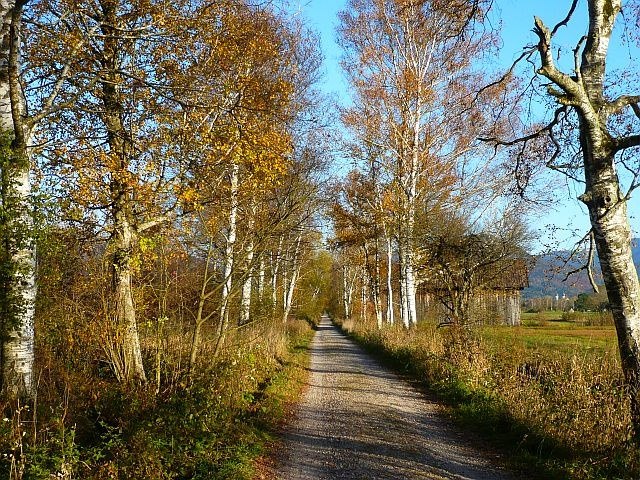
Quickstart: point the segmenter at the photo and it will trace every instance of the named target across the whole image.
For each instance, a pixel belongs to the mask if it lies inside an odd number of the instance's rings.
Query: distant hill
[[[573,259],[567,263],[570,251],[559,250],[533,258],[534,265],[529,274],[529,287],[523,290],[524,299],[547,296],[564,295],[571,297],[591,290],[586,272],[582,271],[569,277],[567,281],[563,281],[568,272],[578,268],[585,263],[585,257]],[[633,239],[633,258],[637,269],[640,264],[640,239]],[[594,268],[597,283],[602,283],[599,266],[596,257]]]

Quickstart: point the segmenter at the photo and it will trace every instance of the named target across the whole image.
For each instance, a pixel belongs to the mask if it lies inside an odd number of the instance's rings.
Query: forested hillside
[[[533,266],[529,273],[529,287],[523,291],[524,298],[532,298],[567,294],[567,298],[592,290],[587,274],[584,270],[574,273],[567,278],[567,274],[578,269],[583,266],[586,259],[584,254],[579,258],[568,260],[572,253],[567,250],[560,250],[533,257],[531,261]],[[637,238],[632,240],[632,250],[633,260],[636,267],[640,266],[640,243]],[[597,254],[594,259],[595,266],[594,270],[597,283],[602,283],[602,278],[599,272]]]

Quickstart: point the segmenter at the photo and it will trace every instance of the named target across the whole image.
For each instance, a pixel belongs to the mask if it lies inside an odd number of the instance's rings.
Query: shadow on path
[[[285,437],[278,478],[285,480],[358,479],[459,479],[504,480],[516,478],[495,466],[489,454],[474,447],[462,432],[456,429],[439,414],[439,407],[406,382],[379,364],[332,325],[328,319],[323,317],[311,347],[309,388]]]

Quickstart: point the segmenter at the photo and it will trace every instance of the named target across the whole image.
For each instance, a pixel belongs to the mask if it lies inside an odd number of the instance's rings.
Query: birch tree
[[[451,194],[451,181],[456,175],[456,162],[474,145],[473,122],[481,117],[471,114],[469,108],[472,86],[478,79],[472,68],[472,59],[489,46],[490,36],[477,29],[483,18],[483,2],[456,2],[450,3],[410,0],[352,0],[341,15],[340,40],[346,52],[344,65],[355,94],[354,106],[344,112],[342,120],[359,141],[378,147],[387,161],[386,168],[392,173],[397,203],[395,230],[397,241],[400,271],[400,310],[403,323],[407,328],[416,324],[416,263],[415,238],[416,216],[422,202],[444,198]]]
[[[565,19],[550,29],[541,18],[534,17],[534,31],[537,37],[537,44],[523,53],[521,58],[538,56],[537,74],[549,82],[547,93],[556,103],[557,107],[550,122],[537,128],[529,135],[513,140],[497,142],[504,145],[516,146],[519,152],[525,152],[529,145],[541,137],[547,139],[549,147],[545,160],[550,168],[561,171],[584,185],[584,193],[578,197],[588,208],[591,225],[591,232],[599,260],[616,328],[621,359],[631,405],[631,413],[635,440],[640,442],[640,288],[631,250],[631,232],[627,210],[627,203],[638,184],[640,170],[634,157],[640,144],[640,95],[621,91],[623,87],[634,89],[636,84],[624,84],[622,75],[617,79],[607,75],[607,58],[615,27],[623,7],[622,0],[590,0],[586,2],[588,17],[587,33],[577,40],[572,58],[573,68],[565,72],[558,64],[554,41],[555,33],[570,22],[580,2],[573,0]],[[515,164],[527,168],[522,155],[515,154]],[[578,155],[573,156],[565,146],[578,145]],[[635,2],[624,2],[630,13],[639,5]],[[632,179],[626,185],[622,182],[619,170]]]
[[[29,31],[25,42],[25,10],[29,0],[5,1],[0,6],[2,28],[0,32],[0,99],[1,179],[2,211],[0,226],[2,241],[0,340],[0,370],[2,390],[11,395],[30,396],[33,392],[34,336],[34,304],[36,293],[35,269],[36,265],[31,199],[31,183],[30,174],[34,149],[34,135],[43,121],[62,108],[75,100],[82,90],[78,88],[64,94],[72,73],[70,67],[79,52],[86,44],[80,39],[67,45],[66,55],[55,58],[55,70],[45,79],[31,76],[25,72],[34,60],[33,44],[37,42]],[[40,7],[38,3],[28,9],[29,15]],[[54,63],[49,50],[48,62]]]
[[[0,3],[0,18],[2,22],[0,32],[0,164],[1,182],[0,186],[1,202],[0,230],[2,243],[0,247],[1,262],[0,309],[0,339],[1,343],[0,360],[1,387],[3,392],[10,396],[31,397],[35,386],[33,376],[34,354],[34,305],[36,292],[35,269],[35,247],[32,233],[30,169],[31,165],[29,142],[33,126],[25,122],[26,109],[19,74],[21,67],[21,30],[22,10],[26,1],[9,1]]]

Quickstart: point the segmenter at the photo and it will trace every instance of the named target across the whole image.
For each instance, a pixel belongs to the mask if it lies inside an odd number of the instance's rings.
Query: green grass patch
[[[594,326],[588,327],[560,321],[555,321],[542,326],[522,326],[513,328],[501,326],[486,326],[479,329],[481,335],[489,348],[515,348],[538,352],[543,355],[555,354],[561,352],[568,355],[572,354],[581,355],[594,352],[610,355],[617,356],[617,339],[614,327],[608,326]]]

